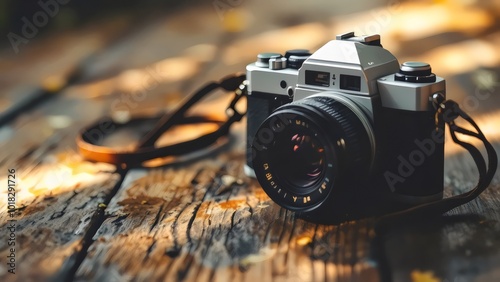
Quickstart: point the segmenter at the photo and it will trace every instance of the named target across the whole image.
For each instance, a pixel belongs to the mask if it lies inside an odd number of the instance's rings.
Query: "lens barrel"
[[[335,196],[337,191],[347,189],[339,184],[346,182],[341,180],[354,172],[360,175],[367,175],[373,153],[374,141],[370,130],[367,126],[366,118],[355,105],[345,103],[345,99],[336,99],[330,96],[312,96],[280,107],[267,118],[258,129],[252,145],[253,157],[252,162],[258,180],[267,194],[277,203],[288,209],[299,212],[311,211],[317,208],[330,197]]]

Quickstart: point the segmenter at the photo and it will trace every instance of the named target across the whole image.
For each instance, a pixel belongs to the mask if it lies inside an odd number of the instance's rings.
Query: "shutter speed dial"
[[[406,62],[401,65],[399,72],[395,74],[395,80],[400,81],[416,83],[431,83],[436,81],[436,77],[434,73],[432,73],[431,67],[429,64],[422,62]]]
[[[312,54],[308,51],[310,50],[302,49],[296,49],[292,50],[288,50],[285,55],[288,61],[288,67],[292,69],[296,69],[298,70],[307,59]]]

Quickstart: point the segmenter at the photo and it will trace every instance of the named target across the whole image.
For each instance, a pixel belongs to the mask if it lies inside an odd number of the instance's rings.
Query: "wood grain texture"
[[[374,235],[372,219],[350,222],[337,226],[315,225],[296,218],[293,214],[275,205],[263,192],[254,181],[242,175],[243,154],[227,153],[214,159],[176,168],[134,171],[128,174],[122,188],[107,209],[106,219],[94,237],[95,241],[77,273],[77,280],[124,281],[128,280],[153,281],[249,281],[257,279],[265,281],[383,281],[387,278],[405,282],[413,273],[430,271],[439,278],[457,281],[485,277],[497,268],[495,262],[500,254],[500,242],[497,237],[500,212],[493,207],[498,206],[500,177],[496,177],[491,188],[477,200],[445,215],[428,221],[391,228],[387,233]],[[463,173],[461,162],[469,156],[458,154],[447,159],[447,175],[461,174],[460,178],[448,177],[447,182],[458,181],[468,190],[474,182],[475,172],[472,166],[468,173]],[[457,193],[457,187],[448,186],[447,194]],[[484,259],[490,263],[481,264]]]
[[[81,250],[82,239],[88,230],[99,208],[99,204],[105,201],[105,197],[113,187],[117,179],[106,173],[95,176],[95,183],[91,185],[81,185],[77,188],[73,187],[67,192],[41,195],[27,205],[20,208],[15,214],[16,234],[16,258],[18,262],[15,275],[8,274],[6,266],[2,266],[1,273],[2,281],[24,281],[45,280],[56,275],[62,271],[67,271],[74,262],[74,255]],[[0,219],[2,230],[9,225],[6,221],[12,219],[7,217],[8,213],[2,213]],[[2,257],[7,257],[9,248],[4,241],[0,247]]]
[[[39,105],[35,110],[24,113],[8,125],[0,128],[0,177],[3,186],[7,181],[7,169],[15,168],[18,180],[17,193],[16,232],[17,236],[16,251],[18,266],[16,275],[10,275],[5,264],[0,265],[0,281],[31,281],[50,280],[59,281],[74,275],[74,267],[86,252],[86,239],[92,237],[102,220],[104,205],[112,196],[114,187],[121,179],[113,166],[86,162],[76,152],[75,137],[80,129],[103,116],[113,114],[111,110],[143,113],[148,104],[154,104],[153,112],[161,110],[160,99],[165,103],[175,103],[180,97],[173,95],[164,100],[163,95],[180,86],[170,76],[149,87],[138,101],[133,90],[121,87],[124,79],[120,74],[134,67],[141,67],[176,54],[180,51],[166,48],[161,52],[148,53],[147,60],[140,54],[135,57],[128,53],[137,54],[137,48],[143,47],[145,37],[157,42],[164,25],[170,25],[170,20],[149,25],[154,28],[146,35],[129,27],[133,22],[112,22],[99,28],[92,27],[69,34],[62,34],[48,40],[36,41],[15,59],[2,52],[0,70],[9,75],[2,75],[0,83],[5,91],[0,95],[0,105],[7,107],[3,102],[14,103],[29,91],[19,94],[16,89],[22,84],[37,84],[54,75],[57,81],[58,76],[75,66],[79,59],[97,51],[93,60],[86,62],[83,75],[84,83],[66,89],[56,97]],[[7,227],[7,189],[2,189],[0,203],[0,225],[3,232]],[[127,36],[115,46],[103,47],[107,41],[128,28]],[[10,251],[6,241],[0,242],[0,254],[4,257]],[[110,55],[116,52],[116,48],[125,48],[121,51],[129,60]],[[212,40],[217,38],[200,32],[201,37]],[[177,48],[186,48],[192,43],[184,41]],[[168,60],[163,66],[172,68],[172,63]],[[101,79],[114,74],[116,79]],[[111,105],[126,105],[126,109]],[[62,45],[64,50],[55,52]],[[199,64],[194,58],[192,64]],[[133,104],[127,104],[132,99]],[[141,109],[137,106],[141,102]]]
[[[0,129],[0,178],[4,186],[7,182],[8,169],[16,169],[16,210],[14,214],[16,229],[16,246],[7,246],[7,240],[0,242],[0,252],[2,257],[6,257],[11,247],[15,247],[17,264],[16,275],[11,275],[6,264],[0,266],[0,281],[35,281],[64,278],[74,265],[84,243],[85,237],[99,219],[104,203],[120,178],[114,173],[115,167],[111,165],[86,162],[78,154],[75,143],[75,137],[80,128],[96,119],[95,114],[103,115],[111,100],[92,101],[78,94],[79,86],[66,90],[58,96],[43,103],[35,110],[23,113],[20,117]],[[59,52],[59,58],[54,63],[53,52],[40,57],[33,65],[29,58],[35,56],[36,49],[20,55],[15,66],[9,61],[0,68],[12,68],[11,76],[30,68],[25,83],[34,80],[41,81],[52,75],[58,76],[74,66],[77,60],[100,48],[96,41],[99,37],[117,30],[106,28],[94,31],[83,31],[80,40],[68,35],[63,35],[51,42],[38,42],[38,47],[50,49],[62,42],[76,48]],[[7,188],[0,191],[0,226],[4,232],[10,224],[7,203]],[[73,56],[72,52],[82,51],[78,56]],[[51,63],[54,69],[45,67]],[[7,77],[1,77],[11,84]]]
[[[365,281],[378,281],[377,272],[366,258],[369,247],[370,229],[367,222],[349,223],[338,227],[314,225],[295,218],[292,213],[280,208],[270,200],[255,182],[242,175],[243,154],[225,154],[215,159],[177,168],[155,169],[150,171],[136,170],[129,173],[120,190],[106,210],[106,219],[94,237],[95,241],[77,273],[77,280],[123,281],[130,279],[144,281],[232,281],[236,280],[251,281],[255,279],[293,281],[340,281],[353,278]]]
[[[16,275],[10,275],[5,264],[0,269],[1,281],[32,281],[38,279],[45,280],[63,269],[65,264],[70,264],[70,257],[79,251],[82,239],[88,230],[93,218],[100,209],[98,205],[104,201],[118,179],[113,173],[114,166],[94,164],[82,161],[73,148],[74,137],[70,130],[56,130],[50,137],[32,138],[33,144],[29,147],[20,140],[15,144],[9,144],[16,151],[5,150],[1,151],[10,156],[2,165],[2,184],[6,184],[7,169],[16,168],[16,210],[13,218],[9,217],[7,202],[7,190],[2,190],[0,204],[2,211],[0,215],[0,227],[7,232],[7,226],[11,226],[11,219],[16,220],[16,246],[8,246],[5,239],[0,244],[0,253],[3,258],[7,256],[11,247],[15,247],[17,263]],[[36,122],[19,129],[20,135],[25,137],[29,132],[37,134],[38,128],[42,131],[52,129],[43,123]]]

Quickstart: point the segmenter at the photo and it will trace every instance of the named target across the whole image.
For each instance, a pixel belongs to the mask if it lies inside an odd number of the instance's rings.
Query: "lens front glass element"
[[[308,193],[309,188],[320,181],[325,170],[325,151],[319,139],[311,132],[295,128],[288,128],[284,134],[280,135],[275,144],[274,149],[274,155],[272,158],[276,164],[274,166],[277,171],[277,175],[280,175],[282,180],[299,193]]]

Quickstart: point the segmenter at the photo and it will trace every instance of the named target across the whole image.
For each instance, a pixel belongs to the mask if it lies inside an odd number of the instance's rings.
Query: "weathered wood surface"
[[[294,219],[292,214],[272,203],[255,182],[242,175],[243,153],[235,156],[225,156],[180,168],[155,169],[150,171],[133,171],[128,174],[121,189],[107,208],[107,218],[94,237],[96,242],[90,249],[87,257],[77,273],[77,278],[84,280],[95,279],[123,281],[132,276],[144,281],[207,280],[224,281],[261,279],[268,280],[277,279],[306,281],[323,279],[327,273],[341,277],[354,277],[366,281],[376,279],[375,270],[367,263],[357,259],[366,257],[368,249],[369,230],[365,224],[349,224],[338,229],[325,226],[319,226]]]
[[[149,171],[137,170],[129,173],[120,191],[107,208],[106,219],[94,237],[95,241],[75,277],[84,280],[122,281],[131,278],[148,281],[163,280],[230,281],[235,280],[250,281],[254,279],[293,281],[377,281],[391,275],[396,281],[406,281],[411,273],[420,270],[433,272],[435,276],[452,281],[468,281],[478,277],[497,277],[496,269],[500,257],[499,224],[500,211],[494,208],[500,205],[499,178],[495,178],[495,185],[477,201],[452,212],[447,216],[414,226],[396,228],[379,238],[375,237],[372,219],[347,223],[340,226],[326,226],[311,224],[294,218],[292,214],[280,208],[266,197],[256,182],[241,175],[242,154],[205,161],[179,168],[154,169]],[[474,175],[472,170],[456,180],[472,186]],[[447,160],[459,163],[463,156],[458,155]],[[457,173],[450,166],[447,174]],[[380,273],[386,266],[390,273]],[[481,263],[485,259],[491,263]]]
[[[300,47],[315,49],[338,33],[353,29],[362,33],[375,24],[383,34],[383,44],[403,61],[413,59],[430,62],[435,72],[446,77],[449,97],[465,104],[500,152],[500,126],[500,53],[496,47],[500,40],[499,11],[495,4],[484,1],[473,7],[449,6],[429,7],[425,5],[404,3],[389,7],[384,1],[370,1],[370,6],[336,6],[325,0],[314,6],[301,1],[269,3],[254,1],[243,3],[239,10],[223,10],[222,22],[212,5],[189,7],[167,16],[144,21],[138,26],[131,22],[111,22],[104,28],[90,28],[30,42],[18,56],[12,56],[5,50],[0,55],[1,86],[0,107],[8,107],[49,75],[49,83],[76,64],[79,59],[97,53],[85,66],[81,82],[0,129],[0,180],[6,182],[7,169],[15,168],[19,179],[16,241],[17,275],[8,274],[4,258],[9,254],[7,239],[0,241],[0,281],[61,281],[66,280],[135,281],[383,281],[391,278],[395,281],[497,281],[500,276],[500,176],[496,176],[491,188],[477,200],[437,219],[419,225],[398,227],[376,237],[370,219],[333,226],[316,225],[300,220],[268,199],[256,182],[242,174],[244,125],[237,127],[229,144],[211,156],[174,166],[117,172],[113,166],[85,162],[76,153],[74,138],[79,128],[107,114],[119,118],[130,114],[155,113],[172,107],[182,96],[208,80],[241,70],[260,51],[280,51]],[[471,159],[452,145],[446,145],[446,195],[471,188],[477,179]],[[443,17],[417,32],[406,32],[411,25],[404,20],[416,14],[442,14],[440,7],[470,23],[462,26],[451,17]],[[126,131],[106,141],[109,145],[122,146],[143,133],[144,129]],[[0,229],[7,235],[6,190],[1,189]],[[206,104],[197,110],[211,110],[218,100]],[[226,33],[220,24],[228,29],[241,29],[240,33]],[[237,25],[231,17],[240,17]],[[361,11],[352,15],[342,15],[354,11]]]

